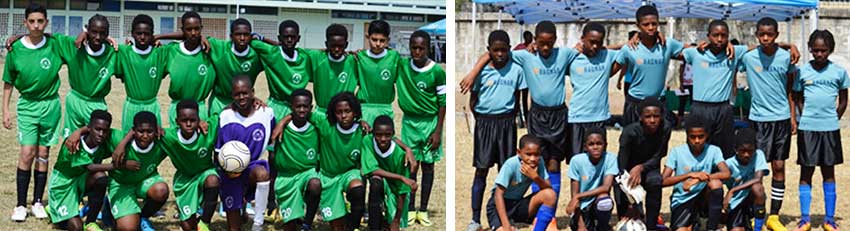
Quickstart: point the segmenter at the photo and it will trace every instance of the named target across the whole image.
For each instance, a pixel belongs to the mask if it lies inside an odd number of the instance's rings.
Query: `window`
[[[347,11],[339,11],[336,10],[332,11],[332,17],[335,18],[361,19],[366,20],[374,20],[378,18],[377,16],[378,16],[376,12],[369,12]]]

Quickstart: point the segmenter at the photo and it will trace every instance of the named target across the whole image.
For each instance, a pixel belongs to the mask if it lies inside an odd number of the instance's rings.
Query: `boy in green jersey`
[[[171,80],[168,94],[172,101],[168,112],[169,116],[169,121],[175,121],[176,115],[176,105],[180,100],[187,99],[191,99],[197,101],[199,105],[199,115],[201,120],[206,120],[209,115],[206,104],[204,103],[210,94],[215,83],[216,73],[213,68],[210,56],[201,52],[202,48],[201,43],[202,20],[199,14],[195,12],[185,12],[182,17],[182,32],[185,37],[184,41],[177,43],[172,43],[164,47],[165,52],[169,59],[167,66],[167,71]]]
[[[198,114],[198,105],[196,101],[183,99],[177,105],[177,118],[174,126],[165,130],[161,143],[162,149],[166,153],[177,170],[173,179],[173,184],[179,216],[181,226],[183,230],[207,230],[218,202],[219,188],[220,182],[213,163],[213,153],[217,126],[208,126],[212,130],[205,131],[208,124],[218,124],[214,121],[209,121],[203,126]],[[196,215],[202,207],[203,211],[199,217]]]
[[[161,143],[155,141],[157,136],[156,117],[151,112],[143,111],[134,116],[134,128],[123,136],[113,136],[112,144],[117,144],[112,155],[112,162],[118,167],[109,172],[110,182],[108,188],[108,198],[112,206],[111,211],[116,219],[116,229],[121,230],[137,230],[150,231],[154,230],[149,218],[162,207],[168,198],[169,188],[157,171],[157,167],[166,156]],[[137,199],[144,199],[144,205],[140,208]]]
[[[312,95],[307,89],[296,89],[292,94],[290,101],[292,113],[279,123],[277,127],[281,127],[282,133],[273,148],[274,153],[268,157],[272,164],[272,170],[278,172],[275,181],[275,194],[283,220],[285,230],[296,230],[299,219],[301,224],[301,230],[312,230],[312,223],[318,208],[322,190],[322,184],[317,170],[319,166],[319,133],[316,127],[308,121],[312,112]]]
[[[357,97],[363,104],[363,120],[369,122],[373,122],[376,117],[380,115],[386,115],[393,117],[392,103],[395,99],[395,84],[401,59],[398,51],[386,49],[389,43],[390,26],[386,21],[380,20],[376,20],[369,23],[367,39],[371,48],[357,53],[358,60],[357,75],[359,79],[360,88],[357,92]]]
[[[161,127],[160,107],[156,97],[165,74],[168,56],[163,49],[153,46],[153,36],[154,26],[153,19],[149,16],[142,13],[133,18],[131,34],[135,42],[131,45],[121,45],[117,57],[115,72],[115,76],[123,82],[127,97],[123,107],[121,130],[126,131],[132,129],[133,116],[142,111],[151,111],[157,116],[157,125]]]
[[[60,82],[58,73],[61,67],[62,59],[52,51],[56,45],[53,37],[45,36],[44,29],[48,23],[46,9],[39,5],[32,5],[25,10],[25,17],[24,24],[29,31],[28,35],[11,44],[12,49],[6,54],[5,69],[3,75],[4,88],[2,105],[3,125],[6,129],[12,129],[12,116],[8,109],[13,87],[18,90],[20,96],[17,102],[17,117],[18,141],[21,146],[17,163],[16,179],[17,187],[17,204],[12,215],[12,221],[24,221],[27,215],[27,204],[26,200],[32,173],[32,165],[37,156],[33,205],[32,209],[37,218],[47,218],[41,200],[47,180],[49,150],[50,146],[57,143],[56,134],[56,128],[61,115],[61,109],[58,93]]]
[[[109,146],[111,117],[109,113],[103,110],[96,110],[92,112],[89,124],[85,127],[87,135],[76,141],[77,147],[83,147],[72,152],[70,147],[62,146],[54,168],[50,183],[49,208],[52,223],[56,224],[58,228],[70,230],[102,230],[95,222],[103,202],[103,198],[106,192],[106,187],[109,181],[106,172],[112,170],[114,166],[110,164],[100,164],[103,158],[108,158],[112,151]],[[84,223],[82,220],[78,205],[87,194],[90,208],[85,214],[86,218]]]
[[[361,171],[364,176],[370,176],[369,181],[370,192],[369,197],[369,230],[383,230],[384,222],[388,223],[391,230],[398,230],[402,227],[407,227],[407,219],[403,219],[407,207],[405,201],[407,194],[416,189],[417,185],[415,181],[409,178],[410,172],[416,172],[411,166],[406,166],[405,156],[414,154],[405,152],[393,139],[395,132],[392,119],[385,114],[375,119],[373,134],[365,137],[363,141],[363,153],[361,157]],[[386,211],[386,215],[382,212]]]
[[[252,41],[251,46],[257,53],[262,63],[269,87],[270,95],[268,102],[268,106],[272,108],[277,120],[290,113],[288,104],[291,93],[296,89],[301,89],[306,88],[307,84],[312,78],[312,67],[310,57],[303,48],[296,48],[297,43],[300,41],[299,26],[295,21],[287,20],[280,23],[279,28],[278,42],[280,46],[273,45],[263,41]]]
[[[317,107],[316,112],[321,115],[326,115],[326,110],[328,103],[332,97],[341,92],[347,91],[354,92],[358,84],[357,71],[357,62],[353,55],[346,54],[345,50],[348,45],[348,31],[343,25],[337,24],[332,24],[326,28],[325,51],[306,49],[305,51],[309,56],[312,66],[312,74],[313,89],[315,92],[316,103]]]
[[[433,61],[428,58],[428,51],[430,43],[430,36],[425,32],[420,30],[414,32],[410,38],[411,59],[402,61],[397,85],[399,93],[399,105],[404,113],[403,119],[402,138],[403,142],[410,145],[418,162],[422,167],[422,196],[419,211],[415,210],[415,191],[411,192],[408,219],[417,221],[425,226],[431,226],[431,222],[428,216],[427,209],[434,178],[434,163],[440,160],[443,155],[441,147],[442,131],[446,111],[445,107],[446,95],[446,78],[445,71]],[[412,178],[416,179],[416,171],[413,171]]]

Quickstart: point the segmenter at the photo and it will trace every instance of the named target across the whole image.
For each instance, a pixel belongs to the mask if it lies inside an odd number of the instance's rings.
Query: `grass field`
[[[456,226],[457,230],[464,229],[471,219],[472,213],[470,202],[472,181],[474,170],[472,166],[473,137],[468,131],[468,127],[464,117],[459,113],[457,113],[455,128],[456,154],[455,158],[457,167],[455,172],[457,193],[455,199]],[[796,136],[793,136],[790,158],[786,163],[786,190],[784,203],[780,215],[781,219],[788,229],[794,229],[800,216],[798,197],[798,184],[800,168],[796,163]],[[850,197],[850,192],[845,192],[840,188],[846,188],[845,180],[850,180],[850,169],[844,169],[845,164],[836,167],[836,181],[839,186],[836,214],[836,220],[842,226],[844,215],[850,211],[850,200],[845,199]],[[813,225],[813,230],[821,230],[824,211],[823,198],[822,179],[818,169],[813,177],[811,214]],[[569,218],[563,208],[569,201],[569,186],[566,166],[562,165],[562,183],[561,196],[558,202],[557,221],[559,229],[568,229]],[[609,101],[612,113],[619,114],[622,110],[623,96],[622,91],[617,90],[615,83],[616,79],[612,79],[609,89]],[[607,135],[607,151],[616,153],[619,147],[618,139],[620,135],[620,131],[609,127]],[[668,187],[663,190],[661,213],[667,223],[670,216],[670,197],[673,188]],[[844,154],[848,153],[848,146],[845,142],[850,141],[850,132],[848,132],[848,123],[845,117],[841,122],[841,135]],[[494,166],[489,172],[484,201],[485,205],[489,198],[497,172]],[[669,143],[670,147],[685,144],[685,133],[681,130],[675,130]],[[468,95],[461,95],[456,90],[456,112],[462,112],[462,108],[467,108]],[[482,225],[487,229],[486,206],[482,206]],[[766,176],[763,182],[766,190],[769,194],[770,184],[770,177]],[[518,129],[518,138],[527,133],[526,129]],[[525,225],[518,225],[524,229],[531,229]],[[466,73],[457,73],[457,77]]]
[[[5,175],[5,183],[0,186],[0,210],[3,214],[0,218],[0,230],[48,230],[52,228],[48,220],[37,220],[31,214],[25,222],[17,223],[8,219],[16,203],[15,170],[20,147],[16,139],[15,123],[12,130],[0,129],[0,154],[0,175]],[[445,161],[441,161],[436,164],[435,182],[429,208],[431,219],[435,226],[443,230],[446,224],[445,213],[446,198],[445,169]],[[124,85],[118,80],[113,78],[111,92],[106,98],[109,109],[113,116],[112,128],[120,128],[122,107],[125,96]],[[177,212],[172,191],[168,202],[165,206],[167,217],[162,219],[152,219],[157,230],[180,230],[177,219],[171,217]],[[170,188],[175,169],[167,158],[159,167],[159,172],[166,181]],[[256,96],[264,100],[268,98],[269,93],[264,74],[260,74],[255,87]],[[158,97],[162,109],[167,109],[170,102],[167,92],[169,84],[167,78],[161,86]],[[60,95],[62,102],[69,89],[67,75],[67,68],[63,68],[60,74],[62,84],[60,90]],[[214,230],[225,230],[227,226],[225,218],[215,215],[210,228]],[[402,113],[396,104],[394,108],[396,116],[397,134],[399,136],[401,117]],[[266,230],[276,230],[282,228],[282,223],[266,221]],[[55,161],[59,147],[54,145],[50,151],[50,159],[51,167]],[[15,90],[10,105],[10,113],[15,113],[18,94]],[[431,230],[435,228],[427,228],[420,225],[414,225],[408,230]],[[327,223],[317,223],[316,230],[329,230]],[[161,111],[161,118],[167,120],[168,116],[165,111]],[[32,189],[29,189],[28,201],[32,199]],[[246,230],[250,228],[250,223],[242,227]],[[163,126],[168,127],[167,121],[163,121]],[[0,70],[4,64],[0,62]],[[47,194],[43,199],[47,201]]]

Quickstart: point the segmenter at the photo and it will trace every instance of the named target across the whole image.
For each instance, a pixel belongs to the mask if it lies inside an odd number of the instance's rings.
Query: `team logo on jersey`
[[[360,156],[361,152],[359,149],[355,149],[351,151],[350,156],[351,159],[356,159]]]
[[[149,165],[146,171],[149,173],[155,172],[157,167],[156,165]],[[145,179],[145,184],[151,184],[153,180],[154,179],[150,178],[146,180]]]
[[[252,133],[252,139],[259,142],[263,140],[264,138],[264,133],[262,130],[262,129],[257,128],[259,129],[255,129]]]
[[[753,69],[757,72],[762,72],[763,69],[761,68],[763,67],[757,66]]]
[[[102,67],[99,71],[98,73],[98,77],[102,79],[108,77],[108,69],[107,71],[106,67]]]
[[[492,80],[488,80],[485,85],[489,87],[494,85],[496,83]]]
[[[341,72],[340,74],[339,72],[338,79],[340,83],[345,83],[347,81],[348,75],[346,72]]]
[[[581,177],[583,181],[589,180],[587,179],[590,178],[586,175],[584,175]]]
[[[535,68],[532,69],[532,70],[535,75],[539,75],[540,69],[535,67]]]
[[[228,196],[225,200],[225,204],[227,208],[232,208],[233,206],[233,204],[234,200],[232,196]]]
[[[200,148],[198,152],[198,156],[202,158],[206,157],[209,152],[208,152],[207,148]]]
[[[636,64],[640,65],[644,63],[644,60],[641,58],[639,58],[636,60]]]
[[[701,65],[703,68],[707,68],[709,67],[709,63],[704,61],[704,62],[701,63]]]
[[[51,61],[47,58],[45,57],[40,60],[40,65],[42,69],[49,69],[51,65]]]
[[[383,69],[380,74],[382,79],[385,80],[389,80],[390,78],[390,73],[388,69]]]
[[[584,67],[578,67],[577,66],[576,71],[578,74],[583,74],[585,71]]]
[[[690,172],[691,168],[691,166],[684,166],[683,168],[686,172]]]
[[[421,90],[421,91],[425,91],[427,86],[426,82],[420,81],[416,83],[417,88]]]
[[[296,73],[294,74],[293,74],[291,78],[292,78],[293,83],[298,84],[302,81],[302,76],[300,74]]]
[[[247,61],[243,62],[240,66],[240,68],[241,68],[243,72],[247,72],[251,69],[252,65],[250,62],[251,61]]]
[[[157,74],[157,69],[156,67],[152,67],[150,68],[148,73],[150,77],[155,79],[157,77],[156,72]]]
[[[204,76],[202,75],[206,75],[208,70],[207,69],[206,65],[204,64],[200,64],[198,67],[198,74]]]
[[[812,80],[806,80],[805,82],[804,80],[804,85],[813,85],[814,83],[814,81]]]
[[[314,149],[313,148],[309,148],[311,149],[308,149],[306,153],[306,157],[311,160],[313,160],[314,159],[316,154]]]

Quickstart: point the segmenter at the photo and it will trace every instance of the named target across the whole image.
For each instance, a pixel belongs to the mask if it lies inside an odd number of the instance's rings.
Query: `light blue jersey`
[[[489,65],[484,68],[476,79],[472,91],[478,92],[478,98],[474,107],[476,113],[492,115],[507,113],[513,111],[516,105],[515,92],[527,88],[523,72],[521,66],[512,62],[508,62],[503,68],[497,69]]]
[[[846,70],[830,61],[828,65],[823,69],[819,71],[814,69],[809,63],[800,68],[793,86],[794,91],[803,93],[804,103],[803,112],[799,122],[799,129],[807,131],[835,131],[839,129],[838,117],[836,109],[837,105],[838,94],[840,90],[850,88],[850,81]]]
[[[514,61],[522,66],[524,72],[524,76],[533,102],[542,106],[551,107],[563,105],[566,98],[565,91],[565,77],[568,64],[579,54],[577,50],[568,48],[554,48],[550,57],[544,58],[537,53],[533,54],[523,50],[512,52],[512,57]]]
[[[521,161],[518,154],[515,156],[507,159],[498,174],[495,182],[496,186],[493,187],[494,192],[497,185],[505,188],[504,197],[506,199],[517,200],[522,199],[526,192],[533,182],[534,181],[521,173]],[[548,179],[544,165],[542,162],[538,165],[538,175],[544,179]]]
[[[696,101],[716,103],[721,102],[728,101],[733,88],[732,84],[738,69],[738,64],[741,58],[747,50],[747,46],[734,46],[735,56],[731,61],[725,51],[716,55],[708,49],[701,53],[695,48],[684,49],[682,53],[686,63],[691,64],[691,68],[693,79],[693,100]]]
[[[667,158],[666,167],[673,169],[676,176],[683,175],[693,172],[704,172],[710,174],[715,167],[720,163],[724,161],[721,149],[715,145],[706,144],[703,152],[698,156],[694,156],[691,152],[687,144],[683,144],[672,149]],[[674,208],[681,204],[685,203],[699,195],[702,190],[707,186],[707,182],[701,182],[692,186],[689,191],[685,191],[683,187],[684,181],[675,184],[671,198],[671,208]]]
[[[763,171],[765,176],[769,173],[768,166],[763,152],[757,149],[750,161],[746,166],[738,162],[737,157],[734,156],[724,160],[731,173],[731,177],[727,180],[724,183],[729,190],[745,183],[753,179],[757,171]],[[750,188],[736,191],[729,203],[730,209],[735,209],[744,200],[749,196]]]
[[[647,97],[659,97],[663,95],[668,67],[670,59],[678,56],[683,47],[682,43],[672,38],[667,38],[666,45],[662,46],[657,44],[651,48],[647,48],[643,44],[639,44],[636,50],[630,49],[622,49],[617,59],[617,63],[627,65],[627,72],[632,73],[632,81],[629,89],[628,94],[639,99],[644,99]]]
[[[579,192],[584,192],[589,191],[602,185],[606,176],[616,176],[619,172],[616,154],[606,152],[603,155],[601,160],[595,165],[591,162],[588,154],[586,153],[577,154],[571,158],[568,174],[569,178],[572,180],[578,181],[580,186]],[[591,205],[596,198],[594,197],[586,197],[581,199],[580,206],[583,209]]]
[[[572,96],[569,103],[568,120],[571,123],[583,123],[603,121],[610,117],[608,97],[608,88],[611,66],[618,54],[618,51],[612,51],[603,49],[593,57],[588,57],[582,54],[572,61],[569,66],[570,83],[573,90]]]
[[[796,68],[790,63],[790,53],[783,49],[778,49],[773,56],[769,56],[763,52],[762,48],[760,45],[758,49],[747,52],[743,57],[739,65],[743,71],[746,71],[748,85],[752,96],[752,107],[748,118],[753,121],[764,122],[770,122],[790,119],[790,108],[788,102],[787,90],[788,80],[787,73],[792,71]]]

